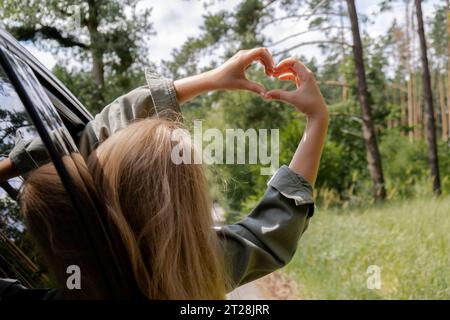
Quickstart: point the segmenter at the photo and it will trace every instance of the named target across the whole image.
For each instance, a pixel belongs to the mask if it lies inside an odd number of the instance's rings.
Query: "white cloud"
[[[164,4],[159,1],[152,0],[143,2],[143,6],[152,7],[152,19],[154,28],[157,32],[157,36],[152,36],[149,43],[149,59],[153,61],[159,61],[170,58],[172,50],[181,46],[188,37],[197,36],[200,32],[199,27],[202,22],[203,9],[200,1],[166,1]]]

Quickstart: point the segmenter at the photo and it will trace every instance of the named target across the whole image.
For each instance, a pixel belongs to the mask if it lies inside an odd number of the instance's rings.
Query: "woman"
[[[209,72],[152,88],[153,82],[147,77],[150,92],[142,94],[135,92],[123,97],[103,110],[88,126],[79,142],[81,150],[95,150],[88,158],[88,170],[83,181],[104,199],[108,230],[123,247],[131,276],[141,294],[150,299],[223,299],[227,291],[272,272],[288,263],[296,250],[298,239],[306,229],[314,210],[312,190],[316,177],[328,123],[328,115],[325,104],[311,71],[294,59],[286,59],[275,67],[267,49],[261,48],[240,52],[220,67]],[[303,136],[289,166],[282,166],[269,181],[267,190],[259,203],[245,219],[233,225],[212,228],[211,207],[203,167],[195,164],[174,164],[169,156],[175,144],[183,143],[194,151],[192,143],[185,139],[173,142],[172,133],[181,126],[171,117],[162,116],[169,109],[177,109],[178,105],[202,93],[220,89],[246,89],[259,93],[264,99],[277,99],[290,104],[307,116],[308,122]],[[20,201],[28,228],[37,241],[60,285],[63,298],[104,298],[108,296],[103,287],[95,281],[99,272],[92,269],[92,256],[85,241],[80,236],[78,222],[69,220],[76,215],[52,165],[45,165],[29,174]],[[297,90],[290,92],[279,90],[267,91],[261,86],[245,79],[245,69],[254,60],[262,61],[268,75],[296,82]],[[20,172],[20,165],[27,167],[27,160],[17,149],[9,161],[0,166],[1,178]],[[66,267],[74,264],[80,266],[84,286],[78,291],[65,288]],[[136,117],[145,119],[131,124]],[[165,103],[158,103],[158,97],[165,99]],[[34,153],[28,150],[27,157]],[[124,299],[131,296],[123,293]]]

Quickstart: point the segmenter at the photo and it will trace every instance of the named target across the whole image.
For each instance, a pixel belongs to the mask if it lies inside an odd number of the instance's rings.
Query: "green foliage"
[[[18,204],[3,193],[0,197],[0,233],[12,242],[17,248],[12,250],[0,239],[0,277],[7,278],[14,277],[20,279],[25,284],[48,287],[49,284],[45,275],[48,271],[43,263],[26,231]],[[18,252],[19,250],[38,267],[38,271],[30,273],[29,265],[23,265],[23,260]]]
[[[119,96],[139,86],[145,85],[144,66],[136,70],[130,70],[126,73],[120,74],[114,74],[108,75],[105,79],[105,86],[101,88],[98,88],[94,81],[90,72],[77,72],[68,70],[60,65],[54,67],[53,72],[83,104],[94,115],[102,110],[104,106],[110,103]],[[100,95],[101,102],[98,100]]]
[[[24,228],[17,203],[9,198],[8,196],[3,195],[0,199],[0,230],[9,238],[13,240],[18,243],[23,243],[24,241],[23,233],[21,232]]]
[[[403,135],[397,129],[393,129],[384,135],[380,145],[380,149],[382,156],[385,161],[384,171],[388,188],[389,198],[411,197],[423,195],[423,192],[431,191],[431,184],[430,173],[428,163],[426,140],[417,140],[411,143],[407,137]],[[446,142],[440,141],[438,151],[439,156],[442,181],[442,189],[444,194],[449,194],[450,192],[448,177],[450,173],[450,154]]]
[[[230,56],[239,50],[262,46],[266,39],[257,30],[259,23],[268,15],[261,0],[243,0],[231,11],[221,10],[215,13],[208,13],[203,16],[204,22],[200,28],[202,31],[198,37],[190,37],[180,48],[173,51],[171,60],[164,61],[168,73],[174,78],[191,75],[210,68],[217,64],[216,60],[211,61],[211,65],[203,68],[199,67],[199,63],[202,58],[206,58],[211,59],[215,52],[222,48],[225,52],[225,57]]]
[[[50,0],[39,1],[23,0],[18,11],[17,1],[9,0],[3,0],[0,15],[3,25],[19,40],[35,40],[37,46],[57,52],[63,47],[78,49],[85,51],[97,50],[106,55],[111,55],[107,64],[118,70],[124,71],[139,57],[139,53],[143,48],[143,42],[151,31],[152,26],[149,20],[151,10],[136,10],[137,0],[118,1],[114,0],[81,1],[69,0],[58,1]],[[81,61],[82,55],[75,51],[75,55],[70,57]],[[96,27],[98,34],[94,34],[92,29]]]
[[[147,47],[146,42],[152,34],[152,25],[150,21],[150,9],[137,9],[138,0],[120,1],[116,0],[82,1],[67,0],[59,1],[49,0],[41,1],[25,0],[21,2],[20,10],[17,10],[17,1],[9,0],[3,0],[0,12],[1,25],[6,28],[20,41],[33,41],[38,48],[57,54],[58,62],[55,72],[72,90],[82,102],[85,102],[91,111],[98,111],[111,100],[111,95],[115,98],[131,88],[135,83],[137,71],[145,62],[147,54]]]
[[[450,198],[428,196],[412,200],[391,202],[386,204],[357,207],[348,209],[316,210],[308,229],[301,239],[297,253],[293,260],[283,271],[298,284],[300,298],[308,299],[450,299],[450,274],[447,269],[450,264],[450,220],[448,214],[450,210]],[[368,269],[372,264],[381,268],[381,289],[367,289]]]
[[[445,4],[441,5],[443,6],[438,6],[431,21],[431,26],[430,30],[429,37],[432,43],[431,48],[434,52],[435,56],[439,57],[448,58],[447,45],[448,41],[448,37],[442,36],[447,34],[447,16],[448,12]]]

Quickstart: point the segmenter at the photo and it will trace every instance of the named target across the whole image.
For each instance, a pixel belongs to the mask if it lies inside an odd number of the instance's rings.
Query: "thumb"
[[[240,87],[243,89],[251,91],[259,94],[267,92],[266,91],[266,89],[260,84],[252,82],[247,80],[242,80],[244,81],[240,82]]]

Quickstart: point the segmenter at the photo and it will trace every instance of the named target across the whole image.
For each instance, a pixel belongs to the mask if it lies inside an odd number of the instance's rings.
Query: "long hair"
[[[114,134],[99,146],[87,160],[91,179],[84,179],[84,183],[93,183],[106,208],[109,232],[125,248],[131,273],[138,288],[148,299],[221,299],[225,297],[225,282],[223,256],[217,237],[212,228],[211,204],[204,169],[201,164],[175,164],[171,157],[173,148],[181,143],[194,153],[195,149],[189,139],[174,140],[173,132],[181,128],[177,122],[150,118],[136,122]],[[78,239],[63,233],[53,217],[57,216],[59,222],[76,213],[71,209],[60,183],[48,181],[43,175],[49,176],[49,168],[34,171],[27,180],[21,196],[22,209],[26,222],[41,248],[46,247],[44,254],[50,264],[61,256],[53,248],[68,246],[67,255],[86,250],[85,245],[74,243]],[[57,214],[63,207],[65,212],[63,216]]]

